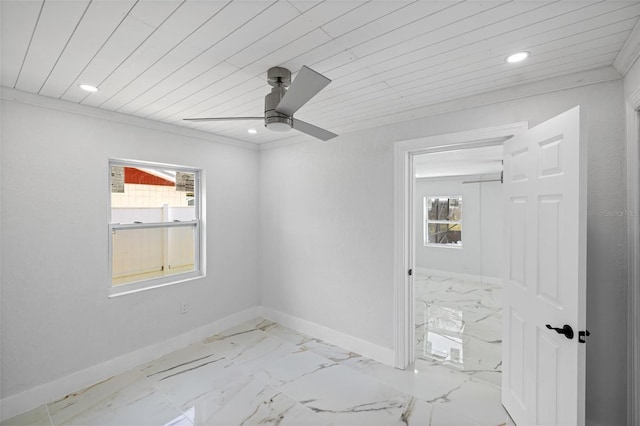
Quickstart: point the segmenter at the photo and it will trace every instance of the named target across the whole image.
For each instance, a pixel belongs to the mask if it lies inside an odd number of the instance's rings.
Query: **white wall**
[[[496,175],[490,176],[476,176],[439,179],[416,179],[414,205],[416,222],[415,227],[416,259],[416,267],[481,277],[500,278],[502,274],[501,261],[503,243],[501,182],[462,184],[464,180],[496,179]],[[438,247],[424,245],[424,197],[444,195],[462,196],[462,247]]]
[[[588,142],[588,326],[592,333],[587,349],[587,417],[602,424],[613,425],[626,424],[626,239],[624,218],[606,217],[605,211],[625,203],[625,155],[622,80],[616,80],[572,89],[494,103],[494,94],[477,96],[456,103],[462,110],[341,136],[325,143],[298,144],[261,151],[260,170],[260,297],[263,305],[370,341],[388,348],[393,348],[394,298],[393,253],[393,145],[395,141],[525,121],[535,125],[579,104],[587,116]],[[527,90],[511,89],[498,93],[505,98]]]
[[[257,305],[257,185],[258,151],[251,150],[128,124],[8,101],[2,101],[2,264],[1,339],[2,399],[6,397],[184,333],[219,319]],[[109,275],[107,253],[108,232],[109,158],[144,160],[203,168],[205,176],[207,277],[186,283],[108,299]],[[181,315],[178,308],[181,301],[189,302],[189,313]]]

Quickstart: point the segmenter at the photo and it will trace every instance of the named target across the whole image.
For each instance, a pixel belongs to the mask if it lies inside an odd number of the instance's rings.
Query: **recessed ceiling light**
[[[530,53],[528,52],[522,51],[524,52],[518,52],[511,55],[507,57],[506,61],[509,63],[514,63],[522,61],[527,58],[529,57]]]
[[[79,87],[84,90],[90,92],[97,92],[98,90],[98,88],[97,87],[85,84],[80,84]]]
[[[248,133],[253,134],[257,134],[257,130],[255,129],[248,129]]]

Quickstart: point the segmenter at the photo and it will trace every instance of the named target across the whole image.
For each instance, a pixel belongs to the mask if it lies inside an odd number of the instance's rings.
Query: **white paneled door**
[[[504,145],[504,176],[505,246],[507,250],[504,274],[505,287],[502,401],[517,425],[584,425],[585,371],[585,352],[584,335],[586,320],[586,148],[580,129],[580,108],[576,107],[510,139]]]

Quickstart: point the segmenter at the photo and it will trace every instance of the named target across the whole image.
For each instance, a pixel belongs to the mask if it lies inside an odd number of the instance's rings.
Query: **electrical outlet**
[[[183,301],[180,305],[180,314],[186,314],[188,311],[188,303]]]

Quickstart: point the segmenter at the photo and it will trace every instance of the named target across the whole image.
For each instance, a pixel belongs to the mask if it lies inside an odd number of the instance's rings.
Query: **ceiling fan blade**
[[[292,83],[284,96],[280,101],[275,110],[291,117],[295,112],[331,82],[331,80],[304,65]]]
[[[212,121],[239,121],[260,120],[264,120],[264,117],[219,117],[215,118],[185,118],[182,120],[187,121],[199,122]]]
[[[297,130],[319,139],[326,141],[333,138],[339,136],[329,131],[318,127],[298,119],[293,119],[293,128]]]

